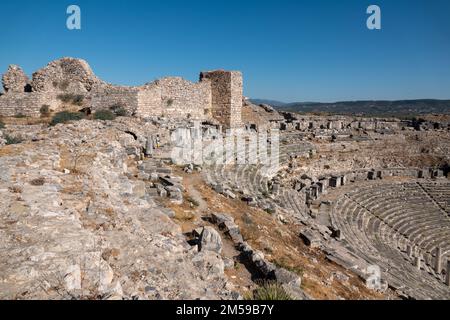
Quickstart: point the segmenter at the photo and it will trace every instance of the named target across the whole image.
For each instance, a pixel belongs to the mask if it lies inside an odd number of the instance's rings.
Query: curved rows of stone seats
[[[292,189],[280,187],[273,189],[269,188],[269,182],[271,178],[276,172],[276,170],[270,171],[270,169],[260,164],[236,164],[228,165],[219,163],[204,167],[204,170],[207,182],[212,185],[220,185],[246,196],[250,196],[257,204],[260,203],[264,207],[268,207],[289,214],[293,217],[301,221],[309,219],[308,210],[305,204],[304,195]],[[280,167],[285,166],[292,157],[307,155],[313,147],[308,143],[297,143],[295,144],[286,144],[280,145],[278,158]],[[235,159],[243,155],[235,151]],[[255,147],[247,141],[246,148]],[[246,152],[244,149],[240,152]],[[272,196],[268,197],[271,192]]]
[[[421,182],[420,185],[428,195],[436,201],[439,206],[449,214],[450,214],[450,185],[430,182]]]
[[[390,182],[372,183],[347,193],[335,202],[331,211],[332,224],[340,231],[343,238],[342,242],[347,249],[370,264],[379,266],[382,271],[382,275],[392,287],[401,290],[412,297],[422,299],[430,298],[437,299],[450,299],[450,289],[444,282],[444,274],[449,270],[444,270],[447,266],[447,261],[450,257],[450,219],[448,215],[437,203],[450,187],[449,182],[431,183],[421,181],[417,182],[398,183]],[[436,194],[440,197],[436,201],[432,196]],[[423,188],[427,189],[426,193]]]
[[[386,178],[387,177],[407,177],[413,179],[421,179],[423,180],[431,178],[436,179],[440,178],[444,179],[444,169],[428,168],[401,167],[399,168],[367,169],[368,168],[356,169],[351,171],[336,173],[332,175],[319,177],[319,181],[306,188],[307,198],[309,200],[315,200],[321,196],[321,194],[326,193],[327,187],[337,188],[351,182],[372,181]],[[444,206],[448,203],[448,199],[441,201],[440,206],[446,211],[447,211]],[[446,195],[444,190],[444,200]],[[423,190],[427,193],[425,189]]]
[[[420,242],[424,239],[439,239],[437,235],[442,235],[444,240],[449,236],[450,232],[449,217],[429,198],[425,195],[417,183],[408,183],[404,184],[399,184],[385,185],[381,188],[377,190],[370,188],[363,190],[354,197],[360,206],[367,209],[394,229],[401,234],[408,237],[413,242]],[[436,242],[434,246],[442,245],[444,249],[450,244]],[[429,242],[427,246],[433,246],[433,242]],[[383,204],[390,205],[387,209]],[[441,226],[437,231],[435,226]]]

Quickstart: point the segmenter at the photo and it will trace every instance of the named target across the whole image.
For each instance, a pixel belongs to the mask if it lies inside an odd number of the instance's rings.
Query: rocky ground
[[[239,190],[217,191],[206,177],[206,168],[175,166],[170,163],[169,132],[181,124],[159,119],[143,120],[121,117],[113,121],[83,120],[49,127],[44,119],[4,119],[6,124],[0,131],[0,299],[248,299],[264,278],[274,278],[296,299],[398,299],[399,295],[389,289],[382,292],[370,290],[358,275],[331,261],[321,249],[306,245],[299,235],[308,228],[306,224],[281,210],[271,210],[242,200]],[[367,134],[369,139],[332,142],[286,135],[291,144],[283,145],[283,169],[276,178],[283,188],[292,189],[300,176],[305,175],[314,179],[321,175],[364,168],[401,167],[426,167],[449,162],[450,146],[447,134],[433,131],[420,132],[408,131],[393,135]],[[162,146],[147,158],[143,153],[149,135],[161,135]],[[236,172],[242,190],[256,191],[251,176],[241,176]],[[215,177],[226,179],[226,169]],[[291,151],[302,156],[290,157]],[[271,197],[263,193],[257,197]]]
[[[0,299],[154,299],[230,299],[238,296],[224,274],[224,264],[222,259],[215,251],[205,250],[199,252],[196,246],[190,247],[181,231],[181,227],[171,220],[161,206],[146,194],[145,183],[135,177],[134,172],[140,152],[140,135],[136,139],[129,132],[144,136],[155,129],[152,125],[140,123],[136,120],[128,119],[106,123],[86,120],[39,130],[21,133],[23,137],[29,136],[23,143],[1,147],[0,152],[0,272]]]

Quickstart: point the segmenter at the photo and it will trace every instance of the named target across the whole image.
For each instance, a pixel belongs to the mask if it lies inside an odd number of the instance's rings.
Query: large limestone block
[[[222,250],[222,240],[219,234],[214,228],[207,226],[203,229],[200,239],[200,251],[211,251],[216,252],[220,254]]]

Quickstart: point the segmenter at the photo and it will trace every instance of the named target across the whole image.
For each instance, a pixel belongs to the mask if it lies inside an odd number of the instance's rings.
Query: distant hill
[[[450,100],[421,99],[422,100],[376,101],[346,101],[330,103],[301,102],[277,104],[272,104],[277,110],[282,111],[309,113],[321,113],[369,116],[384,116],[407,117],[428,114],[450,114]],[[257,101],[258,99],[252,100]]]
[[[287,103],[282,102],[274,100],[264,99],[250,99],[250,100],[252,103],[257,105],[262,104],[268,104],[268,105],[280,107],[286,105]]]

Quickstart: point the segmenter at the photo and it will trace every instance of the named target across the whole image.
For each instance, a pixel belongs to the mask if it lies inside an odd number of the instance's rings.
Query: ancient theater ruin
[[[221,70],[202,72],[197,84],[175,77],[160,79],[138,87],[117,86],[106,83],[94,75],[87,63],[80,59],[63,58],[34,73],[30,80],[19,66],[11,66],[3,76],[4,93],[0,100],[0,299],[240,299],[251,296],[266,283],[274,284],[288,299],[450,299],[450,116],[431,114],[416,118],[283,112],[266,104],[256,104],[243,96],[241,72]],[[251,151],[264,145],[277,155],[277,170],[268,170],[261,163],[221,161],[225,148],[208,155],[208,163],[176,163],[171,155],[178,142],[172,134],[181,129],[190,137],[205,136],[203,148],[217,142],[219,134],[230,128],[239,133],[239,148],[231,148],[231,159],[248,159]],[[96,119],[97,112],[118,109],[122,112],[112,119]],[[76,113],[76,117],[55,123],[54,118],[62,111]]]

